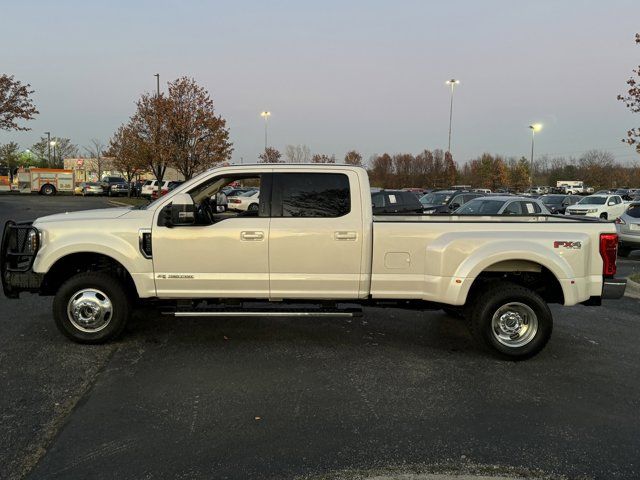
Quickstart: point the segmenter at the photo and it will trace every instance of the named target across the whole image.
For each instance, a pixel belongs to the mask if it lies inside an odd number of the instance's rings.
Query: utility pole
[[[157,97],[161,96],[160,95],[160,88],[159,73],[154,74],[155,78],[156,76],[157,90]]]
[[[44,132],[47,136],[47,166],[50,167],[51,163],[51,150],[50,148],[51,136],[50,132]]]
[[[456,85],[459,85],[460,81],[452,78],[444,83],[450,86],[451,90],[450,99],[450,115],[449,122],[448,145],[448,152],[451,153],[451,145],[452,123],[452,111],[453,105],[454,89]]]
[[[536,131],[540,131],[542,129],[542,125],[538,123],[535,124],[529,125],[532,133],[531,141],[531,145],[530,168],[530,188],[534,187],[533,186],[533,181],[534,161],[534,145],[535,135]]]
[[[266,154],[268,144],[267,141],[267,130],[268,118],[270,117],[271,113],[270,111],[262,111],[260,115],[264,118],[265,122],[265,131],[264,135],[265,141],[265,147],[264,149]]]

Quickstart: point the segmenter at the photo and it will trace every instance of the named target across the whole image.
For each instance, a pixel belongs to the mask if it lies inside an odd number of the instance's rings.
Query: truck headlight
[[[40,237],[38,232],[34,230],[29,230],[25,246],[25,251],[28,253],[34,253],[38,248],[40,244]]]
[[[597,213],[598,211],[598,209],[588,209],[588,213]]]

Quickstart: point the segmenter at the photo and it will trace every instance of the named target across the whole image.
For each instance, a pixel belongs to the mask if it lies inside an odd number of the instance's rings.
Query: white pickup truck
[[[52,215],[27,223],[5,225],[0,256],[3,291],[7,297],[17,298],[22,291],[54,296],[53,315],[59,330],[74,341],[100,344],[121,334],[134,307],[154,302],[175,316],[319,315],[324,316],[362,315],[361,306],[393,307],[419,310],[442,309],[467,320],[473,335],[481,345],[506,358],[523,359],[538,353],[550,338],[553,320],[547,303],[599,305],[603,298],[621,298],[626,281],[615,279],[617,242],[615,225],[597,220],[556,216],[373,216],[368,176],[363,168],[343,165],[258,165],[221,167],[206,172],[142,208],[113,208]],[[260,188],[259,209],[235,214],[216,212],[216,192],[234,181]]]

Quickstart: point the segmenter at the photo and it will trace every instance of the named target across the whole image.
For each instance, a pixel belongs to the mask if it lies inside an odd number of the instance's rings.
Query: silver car
[[[542,202],[536,199],[526,197],[510,196],[487,196],[474,199],[464,205],[453,212],[453,215],[547,215],[551,213]]]
[[[632,201],[629,205],[626,211],[615,221],[619,240],[618,256],[627,257],[631,251],[635,249],[640,249],[640,201]]]

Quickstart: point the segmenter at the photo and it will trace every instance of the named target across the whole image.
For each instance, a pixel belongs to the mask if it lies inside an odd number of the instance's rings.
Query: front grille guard
[[[31,222],[23,222],[17,223],[13,221],[9,221],[5,223],[0,250],[0,271],[4,277],[4,272],[27,272],[32,268],[34,261],[40,247],[40,235],[38,229],[33,227]],[[35,235],[35,245],[31,245],[29,241],[29,236],[32,231]]]

